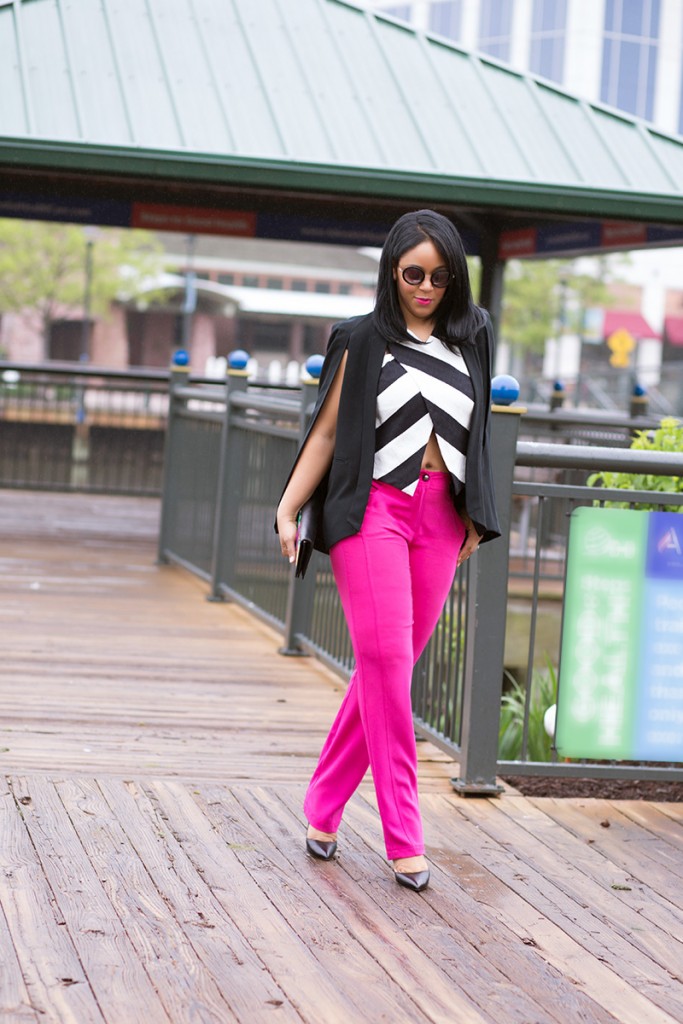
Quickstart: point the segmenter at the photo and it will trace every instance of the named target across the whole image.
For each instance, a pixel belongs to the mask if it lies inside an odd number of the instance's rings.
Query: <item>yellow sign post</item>
[[[612,353],[610,357],[610,364],[615,367],[625,368],[630,365],[630,354],[635,347],[636,342],[632,334],[626,328],[619,328],[610,335],[607,340],[607,344]]]

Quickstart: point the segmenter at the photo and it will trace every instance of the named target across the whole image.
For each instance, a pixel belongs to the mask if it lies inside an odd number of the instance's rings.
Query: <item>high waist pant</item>
[[[412,723],[411,688],[412,669],[432,634],[452,584],[465,529],[451,498],[449,473],[422,472],[414,496],[374,480],[361,530],[333,546],[329,555],[352,641],[356,666],[307,791],[304,807],[308,822],[323,832],[336,833],[346,804],[371,766],[383,830],[387,856],[389,860],[420,855],[425,851],[418,800],[416,740]]]

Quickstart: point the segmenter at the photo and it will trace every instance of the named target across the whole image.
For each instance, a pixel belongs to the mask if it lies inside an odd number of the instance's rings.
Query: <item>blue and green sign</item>
[[[573,758],[663,761],[683,761],[683,514],[580,507],[571,517],[560,668],[556,734],[556,746],[560,756]]]

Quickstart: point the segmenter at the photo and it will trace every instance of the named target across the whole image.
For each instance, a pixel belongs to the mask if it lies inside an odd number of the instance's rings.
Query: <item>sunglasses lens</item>
[[[426,275],[420,266],[408,266],[401,271],[404,281],[411,286],[419,286],[424,280]],[[451,276],[449,271],[444,268],[435,271],[430,277],[432,285],[436,288],[446,288],[450,281]]]
[[[424,279],[425,275],[421,268],[414,266],[409,266],[403,270],[402,275],[407,284],[414,285],[419,285]]]

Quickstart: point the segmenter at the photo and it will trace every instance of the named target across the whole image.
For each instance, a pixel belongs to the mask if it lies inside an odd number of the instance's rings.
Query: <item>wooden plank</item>
[[[649,886],[679,911],[683,909],[683,856],[674,848],[663,843],[658,843],[654,837],[620,814],[616,807],[607,801],[593,800],[582,800],[569,803],[561,800],[550,800],[544,804],[544,812],[569,830],[589,841],[594,848],[627,872],[640,883]]]
[[[647,933],[647,949],[654,956],[661,945],[663,950],[662,965],[670,964],[670,952],[683,942],[683,919],[680,912],[647,883],[639,882],[636,886],[631,874],[594,848],[594,842],[561,827],[560,823],[547,815],[545,798],[521,801],[519,807],[506,806],[505,811],[519,818],[526,818],[526,827],[535,834],[546,835],[550,831],[553,847],[557,852],[557,857],[570,865],[569,872],[579,870],[585,878],[576,883],[582,888],[589,884],[584,879],[592,879],[599,887],[597,892],[590,887],[586,891],[590,903],[603,901],[605,890],[610,893],[629,892],[628,903],[623,900],[608,903],[610,919],[615,915],[625,914],[627,918],[623,925],[629,930],[629,911],[638,916],[630,920],[630,929],[635,937]],[[535,825],[534,811],[541,816]]]
[[[470,935],[477,950],[486,961],[494,965],[540,1007],[545,1015],[564,1023],[569,1018],[589,1024],[614,1020],[613,1016],[599,1005],[588,992],[580,991],[574,978],[564,978],[562,969],[549,958],[539,956],[538,931],[549,926],[538,914],[522,903],[509,921],[498,916],[484,894],[493,887],[497,891],[501,884],[498,878],[473,863],[477,844],[488,838],[475,828],[467,843],[468,853],[462,853],[462,822],[458,819],[454,827],[450,824],[441,799],[429,796],[421,798],[427,841],[427,854],[432,869],[432,884],[424,895],[426,901],[445,914],[450,926],[464,927],[463,942]],[[364,835],[369,835],[376,806],[374,798],[365,808],[362,801],[349,806],[349,819],[355,830],[360,827]],[[466,882],[473,877],[476,883],[472,891]],[[372,840],[381,849],[381,839]],[[525,925],[519,929],[518,918]],[[510,892],[503,886],[507,899]],[[355,824],[357,816],[363,825]]]
[[[27,994],[26,998],[16,982],[22,1002],[16,1007],[11,984],[3,995],[0,1009],[3,1015],[15,1012],[32,1011],[42,1020],[57,1024],[102,1024],[104,1019],[90,987],[78,955],[57,904],[56,894],[48,883],[22,817],[24,806],[15,802],[6,781],[2,779],[2,797],[0,801],[0,901]]]
[[[0,761],[17,776],[15,792],[26,804],[0,799],[9,847],[1,852],[0,941],[11,952],[0,985],[0,1007],[18,1005],[32,1020],[129,1022],[128,998],[148,1020],[258,1021],[272,1016],[317,1023],[341,1019],[492,1024],[564,1024],[660,1024],[683,1019],[679,997],[683,915],[669,893],[680,890],[682,804],[611,805],[609,830],[582,811],[561,824],[541,800],[464,801],[452,795],[453,762],[429,743],[418,743],[420,781],[433,877],[432,887],[420,896],[398,889],[385,862],[372,783],[368,777],[347,810],[338,861],[325,865],[304,856],[300,801],[344,689],[341,682],[312,659],[284,659],[276,653],[282,638],[237,606],[205,602],[206,585],[178,568],[154,565],[158,503],[137,499],[7,493],[0,507],[0,617],[5,671],[0,676],[0,752]],[[113,990],[98,1003],[110,957],[114,964]],[[58,764],[60,777],[46,781]]]
[[[528,1020],[530,1002],[519,991],[507,991],[503,999],[504,980],[484,963],[480,954],[467,945],[453,949],[442,920],[431,914],[420,898],[396,886],[390,869],[359,837],[355,837],[352,862],[346,842],[332,873],[306,855],[304,845],[305,827],[296,798],[290,790],[260,790],[239,790],[237,797],[270,836],[278,835],[277,848],[295,871],[303,864],[318,897],[372,960],[410,996],[419,991],[421,1011],[436,1021],[464,1020],[495,1020],[504,1003],[507,1021]],[[422,949],[420,938],[431,935],[438,952],[432,957]],[[451,969],[454,957],[458,959],[455,977]],[[527,1016],[520,1017],[520,1004],[524,1004]]]
[[[5,671],[0,679],[0,764],[15,772],[51,772],[54,766],[88,776],[174,775],[239,780],[286,780],[302,782],[310,777],[345,686],[313,659],[285,659],[277,653],[282,638],[237,605],[205,602],[206,584],[180,569],[155,565],[158,502],[98,496],[12,494],[0,510],[0,619],[5,627],[3,649]],[[419,743],[420,776],[423,787],[448,793],[454,765],[429,743]]]
[[[239,850],[238,856],[250,873],[271,897],[305,945],[315,944],[317,957],[343,988],[350,988],[357,1012],[370,1020],[399,1020],[444,1022],[452,1021],[454,1014],[466,1024],[485,1024],[490,1018],[482,1016],[471,1002],[442,983],[436,988],[438,972],[432,969],[427,985],[417,963],[411,959],[412,953],[395,930],[387,927],[388,921],[369,920],[362,908],[355,918],[355,927],[347,927],[344,917],[328,904],[328,891],[339,891],[341,867],[337,862],[322,865],[306,855],[299,835],[275,823],[268,813],[271,803],[263,790],[237,790],[234,795],[247,810],[254,825],[255,845]],[[216,800],[217,789],[211,784],[201,788],[202,806],[212,822],[228,840],[235,836],[233,820],[223,813],[222,803]],[[296,878],[298,884],[284,891],[270,882],[270,876]],[[388,970],[388,962],[396,959],[401,963],[401,972]],[[344,948],[343,965],[339,963],[338,948]],[[319,887],[322,880],[328,883],[324,891]]]
[[[345,921],[350,932],[360,934],[370,921],[373,926],[366,941],[374,956],[382,962],[387,950],[371,948],[375,935],[406,936],[407,942],[402,958],[413,966],[429,995],[425,995],[427,1008],[434,995],[441,992],[448,1005],[449,992],[460,992],[479,1008],[479,1012],[495,1021],[518,1022],[565,1022],[569,1013],[573,1020],[595,1023],[613,1018],[600,1014],[600,1008],[565,983],[558,972],[546,967],[458,886],[435,884],[422,895],[417,906],[415,895],[398,890],[381,850],[379,817],[366,803],[355,798],[348,806],[340,839],[341,847],[340,860],[349,881],[335,877],[335,889],[324,897],[335,914]],[[285,818],[273,803],[270,814],[274,825],[300,836],[304,833],[299,809],[293,805],[289,789],[276,791],[291,813]],[[439,966],[440,980],[428,983],[431,974],[425,971],[425,963]],[[397,956],[385,964],[388,972],[401,963]],[[240,791],[239,797],[243,802],[250,795]],[[419,928],[414,924],[419,913]]]
[[[594,872],[603,885],[605,881],[605,863],[611,873],[610,884],[630,886],[629,903],[642,919],[638,928],[644,928],[643,921],[650,922],[661,935],[664,942],[670,937],[677,943],[683,942],[683,918],[678,907],[674,906],[668,897],[668,889],[662,893],[648,881],[634,880],[632,873],[609,857],[608,852],[604,849],[593,851],[595,840],[590,837],[583,838],[578,834],[580,847],[575,855],[583,860],[582,868],[586,873]],[[544,815],[554,822],[556,817],[550,817],[549,813],[552,809],[550,802],[544,799],[531,801],[537,804]],[[592,852],[581,858],[581,848]],[[600,860],[596,860],[595,852],[601,854]],[[567,829],[569,834],[577,834],[571,829]],[[671,884],[676,884],[672,878]]]
[[[580,903],[583,912],[596,920],[587,929],[592,943],[601,943],[609,949],[610,962],[618,964],[621,975],[647,993],[652,992],[653,1003],[663,999],[663,1007],[674,1014],[680,1013],[683,1019],[683,988],[670,985],[672,975],[680,974],[680,966],[683,962],[683,942],[673,932],[680,933],[683,923],[672,916],[664,920],[672,929],[667,933],[660,920],[650,923],[647,913],[652,903],[653,891],[639,886],[619,868],[604,859],[594,848],[548,819],[533,802],[522,799],[500,802],[499,808],[507,819],[495,834],[514,841],[517,854],[571,899]],[[486,826],[488,835],[493,833],[491,826]]]
[[[181,783],[159,780],[143,783],[147,792],[156,796],[179,842],[219,902],[263,961],[269,972],[305,1021],[371,1020],[364,1012],[365,991],[347,959],[346,936],[337,922],[320,917],[319,908],[309,895],[302,907],[299,893],[306,887],[305,877],[273,867],[272,885],[263,886],[261,871],[251,872],[243,859],[246,852],[252,853],[258,864],[265,862],[260,848],[267,838],[242,811],[231,790],[220,788],[209,797],[200,785],[193,786],[191,794]],[[303,940],[278,897],[281,893],[295,908],[294,917],[307,914],[311,920],[308,941]],[[207,803],[220,808],[222,821],[233,820],[232,830],[229,834],[208,819]],[[415,1021],[427,1019],[416,1013]],[[337,865],[325,865],[333,871]],[[399,1017],[378,1019],[407,1019]]]
[[[683,803],[661,802],[653,802],[652,807],[683,826]]]
[[[591,917],[579,891],[576,901],[569,900],[554,883],[552,872],[548,878],[533,866],[535,845],[531,836],[527,839],[527,851],[516,833],[512,822],[498,819],[500,811],[481,800],[475,804],[461,798],[436,796],[428,801],[428,807],[443,805],[440,813],[455,812],[461,817],[456,831],[460,836],[460,842],[486,871],[484,895],[488,904],[523,941],[531,942],[543,957],[562,971],[622,1024],[671,1024],[680,1019],[664,1011],[639,991],[639,979],[627,980],[621,974],[628,973],[612,950],[612,933],[597,942],[592,937],[592,929],[598,925]],[[479,873],[475,867],[469,877],[468,883],[474,887]],[[564,862],[556,864],[555,875],[559,875],[565,867]],[[446,834],[439,844],[448,847],[450,837]],[[668,978],[669,987],[674,991],[677,985]],[[482,833],[490,841],[482,843]]]
[[[4,907],[5,893],[0,881],[0,1017],[20,1024],[38,1021],[37,1011],[32,1006],[24,978]],[[9,813],[20,817],[5,780],[0,780],[0,834],[3,838],[3,845],[0,849],[0,878],[3,874],[11,878],[12,874],[9,857],[9,849],[4,848],[5,838],[11,836],[12,830],[3,828]]]
[[[100,782],[100,787],[129,839],[135,847],[156,890],[182,929],[184,939],[193,948],[192,987],[196,994],[196,977],[204,977],[204,983],[210,990],[212,1002],[216,1003],[216,994],[229,1001],[229,1009],[220,1007],[206,1019],[254,1021],[273,1008],[278,1007],[278,1018],[285,1022],[299,1020],[299,1016],[288,1003],[283,992],[267,973],[261,961],[185,853],[179,840],[188,825],[173,830],[156,802],[151,800],[138,783],[124,784],[107,780]],[[233,859],[226,849],[223,868],[227,874]],[[188,1019],[188,1015],[177,1010],[170,1015],[174,1021]]]
[[[155,885],[158,864],[170,875],[174,875],[174,848],[169,849],[155,822],[147,819],[132,801],[125,805],[125,817],[121,821],[113,814],[112,801],[106,801],[96,781],[71,779],[56,782],[55,786],[86,853],[105,889],[111,906],[108,916],[116,915],[157,992],[170,1021],[237,1021],[217,983],[201,961],[204,947],[211,944],[214,930],[224,923],[187,907],[192,898],[177,900]],[[233,952],[228,943],[221,940],[221,951],[225,961],[230,961]],[[99,975],[90,980],[97,993],[98,985],[110,986],[108,978]],[[126,1012],[125,1001],[119,1013],[120,1019]],[[110,927],[108,918],[100,925],[104,929]],[[182,888],[182,880],[178,879],[174,888]],[[106,787],[113,792],[123,787]]]
[[[12,787],[17,801],[21,804],[26,826],[67,931],[76,950],[85,975],[105,1019],[113,1021],[125,1020],[129,1024],[169,1024],[170,1020],[119,919],[114,913],[98,876],[82,847],[53,785],[36,777],[30,779],[12,778]]]
[[[620,801],[611,803],[618,811],[646,829],[661,841],[672,844],[678,851],[683,850],[683,822],[677,822],[652,804],[642,801]]]

